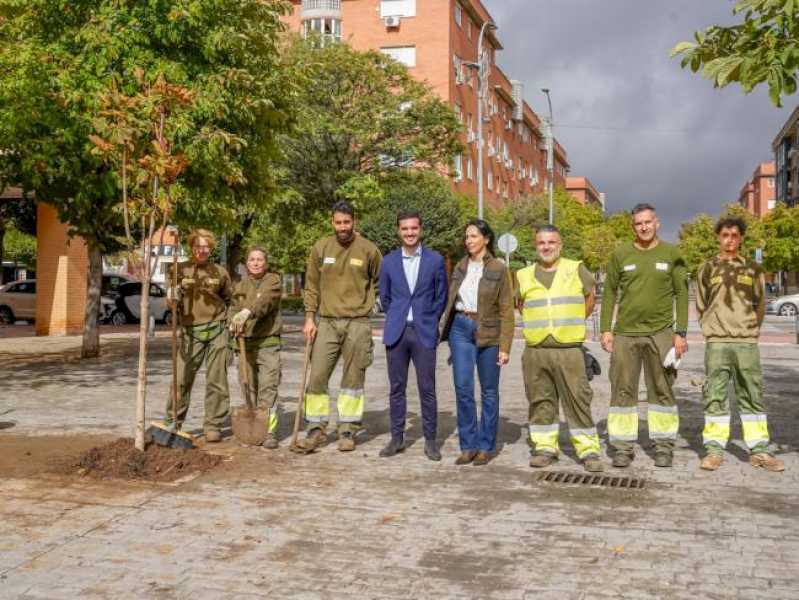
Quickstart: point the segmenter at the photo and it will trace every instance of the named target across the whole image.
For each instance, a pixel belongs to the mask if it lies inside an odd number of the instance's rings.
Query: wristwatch
[[[675,334],[681,337],[686,338],[687,335],[687,331],[683,331],[677,330],[679,331],[675,331]]]

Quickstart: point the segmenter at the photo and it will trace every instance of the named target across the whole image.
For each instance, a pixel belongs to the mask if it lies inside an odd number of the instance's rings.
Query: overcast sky
[[[681,223],[701,212],[717,214],[724,203],[736,201],[740,190],[759,162],[772,159],[771,142],[798,102],[799,97],[788,98],[783,109],[774,109],[764,88],[745,96],[737,85],[719,91],[699,75],[680,69],[679,60],[669,58],[669,51],[677,42],[691,39],[694,31],[713,24],[733,23],[730,0],[483,0],[499,27],[498,36],[505,49],[497,55],[499,64],[510,78],[524,81],[526,99],[539,115],[547,114],[546,99],[539,88],[550,87],[557,138],[566,148],[573,176],[587,176],[599,190],[607,194],[608,211],[614,212],[644,201],[655,204],[663,224],[662,237],[674,239]]]

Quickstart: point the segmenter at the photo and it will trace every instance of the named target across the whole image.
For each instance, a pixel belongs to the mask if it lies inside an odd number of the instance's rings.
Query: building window
[[[463,157],[460,153],[454,156],[454,160],[455,180],[457,181],[462,181],[463,177]]]
[[[467,158],[466,163],[466,175],[469,180],[473,180],[473,165],[472,160],[471,158]]]
[[[487,174],[487,187],[489,190],[493,190],[493,173],[494,172],[490,171]]]
[[[775,208],[776,204],[776,200],[769,200],[767,204],[769,210],[773,210]]]
[[[302,28],[303,37],[306,38],[313,34],[320,36],[323,44],[329,42],[341,42],[342,38],[342,23],[340,19],[334,18],[314,18],[303,21]]]
[[[396,47],[381,47],[380,51],[400,63],[408,67],[416,67],[416,46],[398,46]]]
[[[463,15],[463,10],[460,4],[456,2],[455,5],[455,10],[454,15],[456,24],[460,27],[462,27]]]
[[[416,17],[416,0],[381,0],[380,6],[381,12],[381,19],[389,16],[412,17]]]
[[[454,110],[456,117],[459,122],[462,122],[462,108],[460,104],[456,102],[454,106]]]
[[[774,188],[775,184],[774,179],[773,177],[769,177],[768,179],[767,177],[767,186],[772,189]]]
[[[473,27],[471,19],[467,16],[465,29],[467,38],[471,40],[473,34],[472,29]]]

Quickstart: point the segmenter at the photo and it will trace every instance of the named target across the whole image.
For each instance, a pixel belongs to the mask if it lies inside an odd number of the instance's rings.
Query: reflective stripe
[[[536,321],[524,321],[523,325],[525,329],[534,329],[543,327],[547,327],[549,324],[549,320],[538,320]]]
[[[553,424],[543,425],[529,425],[528,427],[530,432],[541,433],[545,433],[555,431],[559,431],[560,426],[558,422]]]
[[[638,414],[638,406],[627,407],[613,406],[609,410],[609,414],[629,414],[633,413]]]
[[[555,326],[580,326],[585,324],[585,318],[572,318],[570,319],[554,319],[551,323]]]
[[[329,396],[326,394],[314,394],[306,393],[305,398],[305,418],[308,422],[317,423],[323,423],[328,421],[329,411]]]
[[[547,306],[548,302],[547,299],[539,299],[535,300],[529,300],[524,303],[524,308],[533,308]]]
[[[601,450],[598,436],[595,428],[584,428],[582,429],[572,429],[570,433],[572,442],[578,457],[581,459],[589,455],[599,455]]]
[[[339,390],[338,397],[344,396],[359,397],[364,395],[364,388],[358,389],[349,389],[343,388]]]
[[[707,423],[730,424],[730,415],[721,415],[711,416],[705,415],[705,422]]]
[[[278,416],[275,410],[270,411],[267,427],[269,433],[274,433],[278,426],[278,420],[279,422]]]
[[[585,299],[583,296],[560,296],[562,297],[553,298],[551,301],[551,305],[555,305],[576,304],[583,306]]]
[[[364,408],[364,396],[362,390],[341,390],[337,398],[338,416],[338,421],[344,423],[361,422]],[[350,394],[345,392],[359,392],[359,394]]]
[[[656,405],[650,404],[648,408],[648,412],[653,412],[665,414],[678,414],[678,410],[676,406],[668,406]]]
[[[638,412],[636,407],[612,407],[609,413],[607,422],[608,428],[608,436],[611,441],[635,441],[638,436]]]
[[[762,413],[754,414],[741,414],[743,436],[747,447],[751,449],[759,445],[768,444],[770,440],[768,431],[767,416]]]
[[[649,405],[648,419],[649,433],[651,439],[676,439],[677,434],[679,427],[679,416],[676,406],[669,406]]]

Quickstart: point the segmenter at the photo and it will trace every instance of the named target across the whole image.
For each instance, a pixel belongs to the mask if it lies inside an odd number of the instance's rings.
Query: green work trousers
[[[608,420],[609,443],[617,452],[633,454],[633,443],[638,439],[638,387],[642,368],[647,389],[648,411],[648,426],[650,439],[655,443],[656,452],[672,453],[679,426],[679,418],[673,390],[676,373],[674,369],[663,368],[663,361],[673,345],[673,333],[669,327],[654,334],[646,336],[635,336],[615,335],[609,375],[611,386],[611,399]]]
[[[559,402],[562,407],[570,432],[571,440],[579,459],[600,454],[600,444],[591,413],[592,390],[587,378],[584,355],[581,348],[545,348],[527,346],[522,357],[523,374],[526,394],[529,405],[529,434],[534,453],[555,455],[559,454]]]
[[[310,429],[318,428],[325,429],[329,421],[329,402],[328,383],[340,356],[343,362],[343,372],[337,398],[338,424],[339,433],[354,433],[360,430],[364,408],[364,387],[366,370],[373,360],[373,342],[371,328],[368,318],[323,318],[319,322],[317,333],[312,350],[309,380],[305,396],[305,417]]]
[[[246,359],[253,402],[256,407],[261,406],[268,407],[269,411],[268,431],[273,434],[278,427],[279,418],[277,411],[278,387],[281,380],[281,366],[280,343],[279,338],[246,338],[245,343],[247,355]],[[241,358],[240,356],[239,369],[239,380],[244,394],[244,383]]]
[[[228,414],[230,406],[227,373],[228,348],[227,343],[227,331],[224,321],[211,329],[206,326],[182,328],[177,359],[178,401],[177,412],[178,427],[182,425],[189,409],[192,389],[196,376],[203,364],[206,364],[206,380],[204,430],[221,431]],[[172,417],[171,398],[166,405],[166,423],[171,425]]]
[[[705,424],[703,432],[703,442],[707,453],[721,454],[730,437],[730,407],[728,397],[728,388],[730,381],[734,384],[741,419],[744,440],[751,453],[768,452],[769,439],[767,419],[762,398],[762,374],[758,344],[750,343],[724,342],[707,342],[705,352],[706,377],[703,389],[705,408]]]

